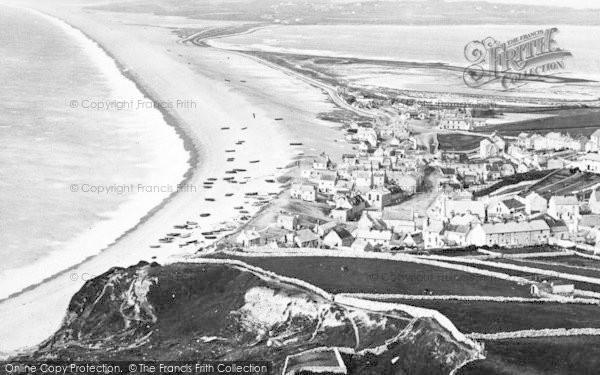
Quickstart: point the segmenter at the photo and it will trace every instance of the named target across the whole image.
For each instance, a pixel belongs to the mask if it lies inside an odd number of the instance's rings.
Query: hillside
[[[434,318],[413,318],[404,312],[378,313],[335,303],[310,288],[282,282],[275,277],[236,265],[220,264],[177,264],[165,266],[141,263],[126,269],[116,267],[88,282],[73,297],[61,328],[31,353],[21,356],[18,360],[39,360],[59,358],[66,361],[83,360],[265,360],[273,362],[273,374],[281,373],[285,359],[289,355],[320,347],[339,347],[350,374],[447,374],[464,363],[480,356],[479,350],[459,342]]]

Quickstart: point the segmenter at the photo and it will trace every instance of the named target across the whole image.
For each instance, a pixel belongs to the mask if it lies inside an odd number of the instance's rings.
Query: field
[[[546,117],[532,120],[528,120],[505,124],[482,127],[482,131],[490,132],[495,131],[502,135],[509,135],[516,136],[522,132],[526,132],[543,134],[559,130],[563,132],[569,132],[571,136],[584,135],[589,137],[597,128],[597,125],[600,119],[600,111],[597,109],[570,109],[551,112],[547,113],[555,115],[552,117]]]
[[[578,256],[566,256],[562,257],[547,257],[531,258],[528,260],[533,261],[549,263],[555,263],[560,265],[580,267],[584,267],[597,269],[600,273],[600,261],[598,260],[590,259]]]
[[[322,257],[237,257],[226,256],[230,258],[234,258],[279,274],[304,280],[333,293],[384,293],[407,294],[468,295],[506,296],[529,297],[529,287],[511,282],[450,269],[413,263],[374,259]]]
[[[600,367],[600,336],[574,336],[572,337],[557,337],[503,340],[495,341],[486,341],[485,345],[487,353],[486,359],[469,363],[457,371],[457,375],[571,375],[597,374]]]
[[[493,248],[489,249],[490,251],[505,254],[515,254],[536,253],[553,252],[557,252],[562,250],[562,248],[545,245],[543,246],[534,246],[514,248],[499,248],[497,249]]]
[[[600,278],[600,270],[596,270],[565,265],[555,264],[550,264],[547,262],[542,263],[528,260],[524,260],[508,259],[499,259],[500,262],[505,263],[514,264],[519,266],[523,266],[539,268],[558,272],[591,277]],[[561,258],[552,258],[559,261]]]
[[[572,268],[568,268],[564,266],[554,265],[545,265],[524,261],[519,261],[508,259],[496,259],[492,262],[498,263],[502,266],[502,263],[514,264],[525,267],[532,267],[546,270],[566,273],[570,274],[600,278],[600,271]],[[490,265],[482,265],[478,264],[474,266],[480,269],[493,271],[515,276],[530,278],[537,274],[530,272],[501,268]],[[591,291],[600,293],[600,285],[568,280],[563,280],[574,284],[576,289]],[[467,262],[457,261],[453,261],[453,263],[469,265]],[[548,276],[542,276],[542,278],[551,279],[557,279],[556,277]]]
[[[449,151],[470,151],[478,148],[480,144],[480,141],[484,139],[483,137],[463,134],[438,134],[437,136],[440,150]]]
[[[594,174],[581,172],[573,172],[568,169],[561,169],[557,170],[533,171],[521,174],[517,174],[508,177],[490,187],[475,193],[475,196],[479,197],[492,194],[502,188],[525,181],[540,180],[525,186],[519,186],[512,188],[508,188],[498,192],[499,194],[516,193],[523,191],[534,191],[543,196],[548,197],[555,195],[567,195],[588,189],[600,182],[600,177]]]
[[[561,169],[545,178],[532,185],[527,189],[530,191],[534,191],[543,196],[562,195],[566,195],[586,189],[600,183],[600,177],[597,175],[589,173],[578,172],[574,173],[567,169]]]
[[[489,187],[476,192],[474,194],[475,197],[480,197],[488,195],[504,187],[511,185],[517,184],[524,181],[532,181],[544,178],[555,170],[544,170],[542,171],[531,171],[524,173],[518,173],[504,178],[499,182]]]
[[[448,317],[462,333],[492,333],[532,329],[581,328],[600,328],[600,306],[595,305],[547,303],[530,303],[470,301],[421,300],[401,299],[393,299],[389,302],[402,303],[436,310]]]

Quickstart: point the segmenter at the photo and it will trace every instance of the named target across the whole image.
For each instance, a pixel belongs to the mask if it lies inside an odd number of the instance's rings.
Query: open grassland
[[[600,278],[600,270],[596,270],[587,268],[576,267],[572,266],[556,264],[552,264],[545,262],[534,261],[526,260],[521,260],[513,259],[504,258],[496,260],[502,263],[514,264],[515,265],[535,268],[539,268],[558,272],[584,276],[591,277]],[[558,257],[553,259],[559,260],[562,258]]]
[[[467,151],[478,150],[480,142],[483,138],[481,136],[477,136],[465,134],[456,134],[451,133],[447,134],[438,134],[437,136],[439,144],[439,149],[446,151]]]
[[[530,303],[506,302],[472,301],[424,300],[403,299],[384,300],[388,302],[401,303],[436,310],[450,319],[462,333],[468,333],[474,332],[481,333],[492,333],[533,329],[580,328],[600,328],[600,305],[566,304],[548,302]]]
[[[600,182],[600,176],[591,173],[577,172],[574,173],[568,169],[560,169],[532,185],[526,190],[530,191],[534,191],[543,196],[562,195],[566,195],[593,187]]]
[[[466,295],[529,297],[529,288],[525,285],[519,285],[513,282],[451,269],[409,262],[376,259],[354,258],[320,257],[236,257],[228,256],[282,275],[301,279],[324,289],[332,293],[387,293],[410,294]]]
[[[600,273],[600,260],[591,259],[575,255],[573,256],[549,257],[543,257],[529,258],[528,260],[533,262],[537,262],[550,263],[558,265],[580,267],[584,267],[593,269],[597,269]]]
[[[530,267],[548,271],[558,272],[575,275],[600,278],[600,271],[553,265],[549,265],[503,258],[487,261],[495,264],[488,265],[478,264],[472,264],[466,260],[452,260],[452,263],[467,265],[483,270],[495,272],[501,272],[513,276],[529,278],[550,279],[559,279],[574,284],[577,289],[600,293],[600,285],[584,282],[543,275],[539,273],[522,270],[507,269],[502,266],[510,264],[522,267]]]
[[[502,135],[510,135],[515,136],[522,132],[526,132],[542,134],[557,131],[569,132],[573,136],[581,134],[588,136],[596,130],[600,113],[599,109],[580,108],[582,109],[571,109],[555,111],[548,111],[547,114],[551,114],[554,116],[496,125],[487,126],[480,131],[493,132],[497,132]]]
[[[600,336],[574,336],[570,337],[557,337],[485,341],[486,359],[469,363],[457,371],[457,375],[558,375],[574,375],[597,374],[600,367]]]

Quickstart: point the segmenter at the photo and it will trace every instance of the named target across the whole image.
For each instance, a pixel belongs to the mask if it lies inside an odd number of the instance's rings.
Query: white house
[[[480,158],[485,159],[492,157],[497,156],[500,150],[499,149],[497,145],[486,138],[484,138],[480,143],[479,150],[479,154]]]
[[[294,243],[301,248],[313,247],[314,248],[319,247],[320,237],[309,229],[304,229],[297,231],[294,239]]]
[[[468,225],[449,225],[446,229],[444,233],[446,240],[451,244],[457,246],[468,246],[468,234],[472,228]]]
[[[575,196],[554,196],[550,198],[548,206],[548,214],[554,218],[558,220],[562,220],[566,222],[573,222],[575,218],[579,213],[579,202]]]
[[[363,240],[369,243],[374,246],[378,245],[382,245],[386,246],[390,243],[393,234],[391,230],[384,229],[380,230],[376,229],[358,229],[356,232],[356,240]]]
[[[442,233],[444,228],[442,222],[437,220],[431,220],[427,219],[423,226],[423,234],[424,246],[426,249],[431,248],[436,248],[444,246]]]
[[[312,168],[318,170],[325,170],[329,167],[331,162],[328,156],[324,155],[322,155],[312,160],[313,161]]]
[[[590,137],[590,142],[591,146],[590,147],[590,151],[596,152],[600,151],[600,129],[596,130]]]
[[[335,173],[324,173],[321,177],[319,181],[318,191],[322,193],[328,194],[332,194],[334,193],[337,180],[337,177]]]
[[[245,247],[253,247],[261,245],[261,238],[258,232],[254,230],[242,230],[236,238],[236,243]]]
[[[487,210],[488,217],[501,216],[508,216],[516,214],[518,212],[524,212],[526,207],[525,204],[513,198],[509,198],[511,199],[500,200],[490,204]]]
[[[592,213],[596,214],[600,214],[600,190],[596,190],[592,192],[588,202],[589,209],[590,209]]]
[[[416,223],[414,219],[414,213],[411,211],[403,211],[387,209],[384,209],[381,218],[388,228],[392,229],[393,232],[398,233],[412,233],[416,231]]]
[[[281,228],[293,231],[297,229],[299,224],[299,216],[297,215],[286,213],[280,213],[277,218],[277,226]]]
[[[594,153],[586,154],[579,159],[579,163],[580,169],[587,172],[600,173],[600,154]]]
[[[312,202],[316,201],[316,187],[312,185],[302,184],[292,184],[290,190],[290,194],[291,198],[296,199],[300,199],[306,201]]]
[[[540,213],[546,213],[548,204],[548,201],[537,193],[535,192],[531,192],[524,197],[517,197],[521,202],[525,204],[525,212],[529,215]]]
[[[366,187],[370,188],[373,184],[372,173],[371,171],[363,171],[357,170],[359,171],[353,171],[352,176],[354,180],[356,188],[357,187]]]
[[[468,242],[473,245],[480,246],[493,246],[495,245],[508,247],[517,246],[527,246],[538,245],[547,243],[550,236],[550,228],[544,220],[534,220],[529,222],[517,222],[513,221],[504,223],[487,223],[475,226],[469,233],[468,238]]]
[[[336,226],[325,236],[323,240],[323,244],[331,248],[350,247],[354,241],[353,237],[348,230],[340,226]]]

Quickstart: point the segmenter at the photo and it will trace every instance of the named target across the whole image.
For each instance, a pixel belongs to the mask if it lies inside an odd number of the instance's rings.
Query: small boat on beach
[[[227,82],[231,82],[231,80],[227,79],[224,80]]]
[[[224,151],[227,153],[231,153],[235,152],[235,149],[229,149]]]
[[[184,234],[183,234],[179,237],[182,238],[189,238],[191,235],[191,233],[186,233]]]
[[[301,146],[304,144],[300,142],[290,142],[292,143],[288,143],[292,146]]]
[[[170,237],[177,237],[181,235],[181,233],[177,232],[173,232],[171,233],[167,233],[167,236]]]
[[[227,181],[232,180],[235,178],[233,177],[224,177],[223,180]]]
[[[275,183],[275,180],[271,179],[266,179],[265,181],[268,183]]]
[[[284,119],[280,117],[277,118],[275,118],[275,121],[281,121]]]
[[[160,245],[151,245],[148,247],[153,248],[159,248],[162,246]]]
[[[249,192],[245,193],[245,196],[256,196],[259,194],[256,192]]]
[[[257,163],[260,161],[258,160],[251,160],[253,161],[249,161],[249,163]]]
[[[207,179],[209,181],[216,181],[219,179],[212,177]]]
[[[182,224],[184,225],[174,225],[174,229],[187,229],[188,225],[187,227],[187,224]]]
[[[233,196],[233,193],[226,193],[225,195],[226,197],[230,197]]]
[[[239,210],[243,209],[245,207],[241,206],[237,206],[235,207],[234,208],[234,209]]]
[[[205,236],[206,240],[207,239],[213,240],[217,238],[217,236]]]
[[[246,169],[236,168],[233,170],[236,172],[244,172],[248,171]]]
[[[227,162],[232,162],[236,159],[234,158],[229,158],[228,157]]]
[[[228,130],[231,128],[227,127],[221,127],[221,130]]]
[[[206,201],[214,202],[216,200],[213,198],[205,198],[205,202]]]
[[[202,217],[206,217],[210,216],[210,213],[203,213],[198,216]]]
[[[189,226],[197,226],[198,224],[197,222],[189,221],[188,221],[185,223]]]
[[[234,174],[238,172],[235,170],[230,170],[225,172],[227,174]]]
[[[241,130],[245,130],[248,128],[246,127],[242,127]]]

